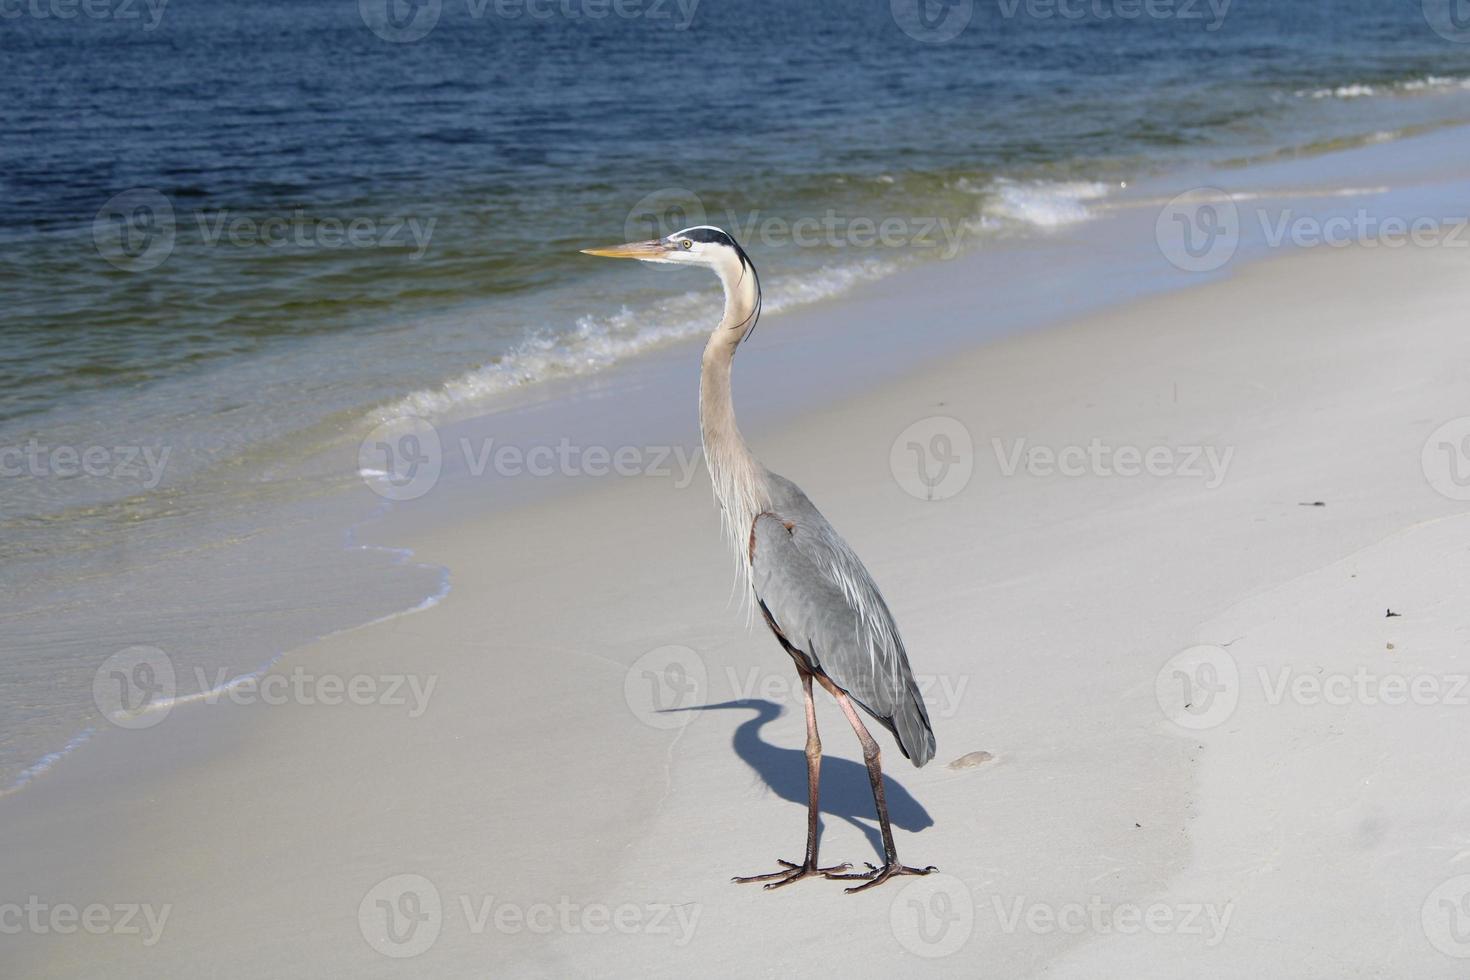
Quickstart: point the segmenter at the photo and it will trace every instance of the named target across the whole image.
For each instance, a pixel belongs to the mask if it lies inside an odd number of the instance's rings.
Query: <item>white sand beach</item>
[[[1470,842],[1455,763],[1470,705],[1466,582],[1470,524],[1452,455],[1468,407],[1467,255],[1453,248],[1347,248],[1276,257],[1217,281],[993,342],[784,418],[755,398],[820,362],[799,340],[839,316],[893,330],[895,309],[983,324],[985,304],[958,286],[937,292],[923,272],[765,327],[736,363],[735,394],[756,454],[804,488],[871,567],[901,625],[937,731],[938,757],[916,771],[880,731],[901,859],[941,870],[850,896],[820,879],[769,892],[729,882],[801,856],[805,818],[800,692],[788,660],[762,626],[746,628],[705,475],[587,480],[385,542],[452,571],[452,590],[438,606],[332,637],[285,656],[270,673],[376,684],[373,703],[181,704],[151,728],[114,732],[1,804],[2,902],[135,908],[140,932],[93,935],[68,920],[6,938],[9,976],[292,976],[852,975],[1226,977],[1463,976]],[[875,833],[859,748],[833,702],[822,696],[824,862],[875,860]],[[604,416],[637,418],[648,403],[692,426],[695,346],[667,355],[680,369],[582,403]],[[913,425],[920,442],[956,423],[972,443],[929,501],[898,437]]]

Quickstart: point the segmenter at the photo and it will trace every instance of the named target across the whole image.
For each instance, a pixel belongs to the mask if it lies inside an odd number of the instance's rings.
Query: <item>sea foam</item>
[[[578,319],[573,329],[559,335],[548,332],[528,337],[494,361],[429,388],[420,389],[378,407],[371,415],[375,423],[387,422],[409,416],[434,418],[473,408],[507,392],[541,382],[592,375],[639,354],[706,333],[719,316],[720,292],[715,288],[688,292],[644,306],[624,306],[611,315],[586,315]],[[764,283],[763,311],[767,316],[837,296],[862,283],[889,276],[900,267],[900,262],[871,259],[848,264],[829,266],[807,274],[771,278]]]
[[[1378,96],[1387,96],[1411,93],[1440,92],[1470,89],[1470,78],[1457,78],[1431,75],[1423,78],[1385,84],[1354,83],[1328,88],[1300,90],[1294,93],[1298,98],[1351,100]]]

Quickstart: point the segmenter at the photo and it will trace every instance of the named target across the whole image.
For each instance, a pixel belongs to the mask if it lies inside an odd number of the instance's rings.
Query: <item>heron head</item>
[[[582,250],[586,254],[605,257],[635,259],[647,262],[703,266],[720,271],[725,268],[738,269],[742,264],[749,265],[749,260],[731,235],[714,226],[695,226],[677,232],[664,238]]]

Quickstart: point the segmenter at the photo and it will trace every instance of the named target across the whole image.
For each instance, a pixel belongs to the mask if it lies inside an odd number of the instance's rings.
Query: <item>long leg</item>
[[[800,865],[778,859],[784,870],[767,874],[733,878],[740,883],[766,881],[765,889],[773,889],[802,878],[818,874],[826,875],[844,870],[850,866],[846,864],[823,869],[818,867],[819,792],[821,757],[821,744],[817,727],[812,686],[813,673],[798,667],[803,687],[807,728],[807,738],[805,752],[808,771],[808,833],[804,864]]]
[[[850,893],[870,888],[896,875],[925,875],[937,870],[933,867],[917,868],[902,866],[898,861],[883,787],[879,747],[854,709],[847,695],[823,676],[822,683],[835,697],[854,730],[861,745],[880,823],[880,829],[884,852],[884,865],[881,869],[869,864],[870,872],[849,875],[833,874],[828,877],[846,880],[865,880],[863,884],[845,889]]]

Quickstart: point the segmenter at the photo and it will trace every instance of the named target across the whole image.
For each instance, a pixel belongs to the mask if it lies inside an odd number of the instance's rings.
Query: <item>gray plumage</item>
[[[770,473],[771,507],[755,519],[751,545],[752,585],[757,600],[774,632],[807,658],[812,669],[825,675],[894,734],[901,750],[916,766],[924,766],[935,754],[935,736],[895,622],[879,590],[859,558],[799,488],[784,478]]]

